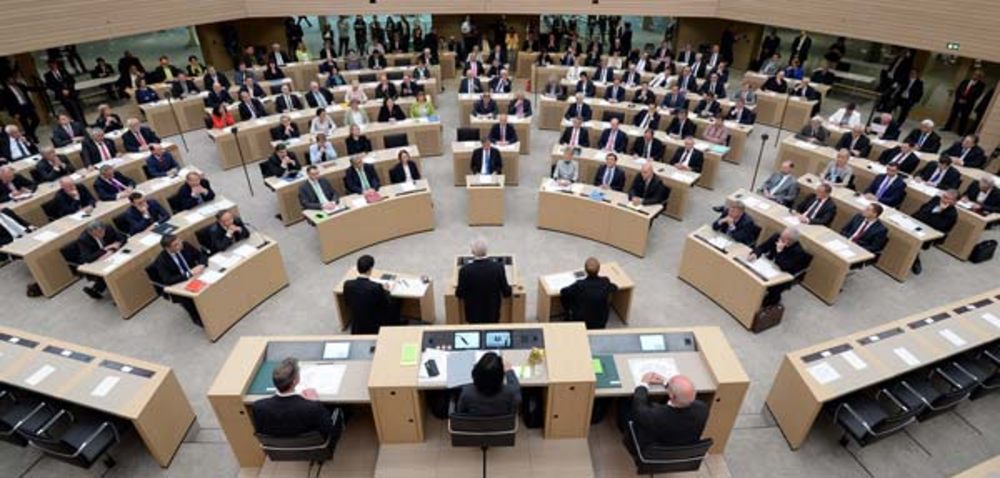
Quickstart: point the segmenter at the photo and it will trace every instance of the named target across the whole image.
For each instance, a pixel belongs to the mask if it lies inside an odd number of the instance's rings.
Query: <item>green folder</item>
[[[621,387],[621,383],[618,371],[612,355],[596,355],[592,357],[592,363],[595,373],[597,388],[617,388]]]
[[[407,343],[402,345],[402,350],[400,364],[402,366],[416,366],[419,360],[419,346],[415,343]]]
[[[264,361],[257,371],[247,393],[249,395],[269,395],[275,393],[276,390],[273,384],[273,369],[281,363],[277,361]]]

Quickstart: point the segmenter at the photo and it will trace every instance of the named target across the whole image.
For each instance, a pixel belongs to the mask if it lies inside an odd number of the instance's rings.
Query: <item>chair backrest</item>
[[[169,196],[167,199],[168,204],[171,209],[171,211],[175,214],[182,211],[182,206],[180,200],[180,193]]]
[[[408,66],[412,64],[412,62],[410,58],[404,57],[398,57],[395,61],[395,66]]]
[[[153,178],[153,176],[151,172],[146,164],[142,164],[142,170],[145,175],[146,178]]]
[[[262,449],[272,461],[325,461],[333,457],[333,449],[330,437],[325,437],[319,432],[315,431],[293,437],[276,437],[257,433],[255,435],[259,441]]]
[[[33,181],[37,184],[39,184],[45,182],[42,177],[40,171],[38,171],[37,167],[31,169],[30,172]]]
[[[480,141],[481,137],[481,133],[479,128],[466,127],[462,127],[457,129],[457,141]]]
[[[73,267],[80,265],[81,259],[79,248],[76,242],[74,241],[60,248],[60,252],[63,257],[70,266]]]
[[[510,447],[514,445],[518,427],[517,415],[513,414],[498,416],[481,416],[453,413],[449,417],[448,426],[452,441],[452,446],[459,447]]]
[[[627,439],[631,441],[631,446],[634,451],[633,458],[636,465],[638,474],[650,474],[695,471],[699,469],[704,458],[714,443],[711,438],[704,439],[692,445],[676,446],[664,446],[653,443],[642,449],[638,448],[633,421],[628,421],[629,435]]]
[[[164,285],[157,269],[154,262],[150,264],[144,268],[146,274],[153,286],[154,290],[158,295],[162,296],[164,292]]]
[[[363,74],[358,75],[358,81],[361,83],[368,83],[377,81],[377,77],[376,74],[372,73],[367,73]]]
[[[399,133],[401,134],[385,135],[383,139],[385,149],[388,149],[408,146],[408,136],[404,133]]]
[[[127,214],[123,213],[113,217],[112,222],[115,228],[120,231],[127,234],[129,230],[129,225],[126,219],[126,215]]]
[[[620,123],[624,124],[625,120],[625,115],[624,113],[609,111],[605,111],[602,116],[602,121],[609,122],[614,118],[618,118]]]
[[[209,246],[210,242],[210,231],[214,224],[207,226],[200,229],[195,232],[196,239],[202,247],[204,249],[210,254],[216,252],[211,250]]]
[[[55,198],[42,204],[42,209],[45,214],[50,221],[54,221],[60,217],[57,204]]]
[[[403,78],[404,72],[402,71],[390,71],[392,72],[387,72],[386,75],[389,80],[400,80]]]
[[[258,165],[262,178],[267,178],[273,176],[271,169],[268,166],[267,161],[263,161],[258,163]]]

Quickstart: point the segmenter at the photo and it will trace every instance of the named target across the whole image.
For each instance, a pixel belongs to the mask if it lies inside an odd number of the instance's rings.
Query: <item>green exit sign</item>
[[[957,42],[951,42],[947,43],[946,48],[950,51],[958,51],[960,48],[960,44]]]

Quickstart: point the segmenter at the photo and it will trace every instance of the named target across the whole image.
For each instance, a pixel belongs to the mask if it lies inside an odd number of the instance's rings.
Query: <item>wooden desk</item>
[[[453,177],[455,186],[465,186],[467,175],[479,173],[471,170],[471,158],[474,151],[482,146],[481,141],[454,141],[451,146],[453,159]],[[499,150],[503,166],[502,171],[504,177],[505,185],[516,187],[519,183],[520,144],[516,143],[504,145],[491,145]]]
[[[279,214],[284,225],[288,226],[304,219],[298,196],[299,187],[308,180],[304,170],[295,179],[289,180],[282,177],[269,177],[264,179],[265,186],[276,194]],[[405,147],[377,150],[370,153],[361,153],[354,156],[363,156],[365,162],[374,166],[382,185],[391,185],[389,171],[398,164],[398,155],[401,150],[409,151],[411,160],[417,164],[419,170],[423,171],[419,148],[414,145]],[[350,165],[350,156],[317,164],[321,177],[329,181],[340,197],[347,195],[343,180]],[[299,158],[308,161],[308,153],[312,138],[310,134],[287,142],[288,149],[295,152]]]
[[[682,220],[687,209],[687,200],[690,190],[700,177],[699,173],[692,171],[684,171],[666,163],[654,162],[653,167],[655,173],[671,191],[666,205],[662,212],[668,216],[678,220]],[[607,153],[601,150],[589,148],[580,148],[580,153],[573,156],[578,162],[580,183],[592,183],[596,178],[596,173],[599,167],[604,164]],[[641,168],[646,162],[644,158],[623,154],[618,154],[617,166],[621,167],[626,176],[625,188],[629,188],[635,177],[639,175]],[[552,149],[550,162],[554,164],[562,158],[565,147],[556,143]]]
[[[538,90],[544,89],[544,85],[547,83],[549,76],[554,76],[557,80],[562,81],[567,75],[571,67],[558,64],[558,59],[557,62],[548,66],[541,66],[534,64],[531,67],[531,82],[533,89]],[[580,66],[579,71],[588,73],[588,76],[592,77],[596,69],[592,67]],[[574,83],[574,88],[568,91],[571,96],[576,87]]]
[[[995,477],[1000,471],[1000,455],[998,455],[985,461],[954,476],[953,478],[986,478]]]
[[[779,233],[787,227],[795,227],[800,233],[800,241],[803,247],[813,258],[801,284],[828,305],[832,305],[839,296],[850,270],[857,268],[875,258],[873,254],[825,226],[799,223],[797,216],[787,208],[760,195],[741,189],[730,195],[728,199],[742,201],[746,206],[747,211],[762,230],[759,240],[765,240],[773,234]]]
[[[756,110],[758,123],[776,127],[782,126],[786,130],[797,132],[811,119],[813,109],[817,104],[817,100],[803,101],[800,97],[760,90],[757,93],[757,103]]]
[[[944,237],[942,233],[893,208],[883,205],[884,210],[880,218],[881,223],[888,229],[888,242],[875,266],[901,283],[910,276],[912,266],[924,243],[935,241]],[[834,187],[831,196],[837,206],[837,213],[831,227],[839,232],[849,221],[854,214],[860,213],[871,203],[861,195],[844,187]],[[799,178],[800,194],[813,194],[821,181],[816,175],[808,174]]]
[[[504,188],[505,182],[504,175],[468,175],[466,179],[467,203],[467,218],[469,226],[502,226],[504,222]]]
[[[662,205],[632,206],[626,193],[610,190],[603,190],[604,199],[599,201],[591,199],[589,195],[600,187],[582,183],[576,183],[566,188],[561,188],[551,178],[544,178],[539,189],[538,228],[558,231],[580,236],[616,247],[639,257],[645,255],[651,223],[663,209]]]
[[[445,385],[443,377],[433,381],[420,377],[422,359],[416,363],[403,365],[401,360],[404,347],[415,347],[421,351],[429,333],[460,331],[506,331],[535,334],[540,328],[545,363],[527,367],[528,348],[506,349],[501,352],[516,368],[526,364],[526,376],[520,380],[523,387],[541,387],[546,388],[544,434],[545,439],[572,438],[583,438],[587,436],[594,393],[595,377],[588,354],[587,336],[583,325],[578,323],[542,324],[479,324],[424,327],[385,327],[381,329],[368,383],[372,407],[381,443],[419,443],[425,440],[425,414],[421,390],[442,390]]]
[[[519,275],[515,256],[508,254],[490,254],[489,259],[509,261],[505,266],[506,278],[512,289],[511,297],[504,297],[501,302],[500,323],[508,324],[525,322],[526,305],[523,283]],[[446,287],[444,299],[445,303],[446,323],[450,325],[463,324],[467,323],[464,314],[463,301],[454,295],[458,282],[458,275],[463,261],[471,261],[473,256],[456,256],[452,264],[452,274]]]
[[[770,76],[752,71],[746,71],[743,77],[743,81],[750,83],[755,89],[759,90]],[[821,100],[825,100],[827,94],[832,87],[833,86],[814,82],[810,82],[810,86],[814,88],[820,95]],[[790,90],[797,86],[800,82],[800,80],[786,77],[786,80],[790,86]]]
[[[378,269],[373,269],[370,274],[371,280],[389,285],[391,295],[400,305],[401,317],[420,321],[427,324],[432,324],[436,321],[434,300],[433,285],[430,281],[424,282],[421,276]],[[351,320],[351,314],[343,294],[343,287],[345,282],[358,277],[357,268],[352,266],[334,288],[334,296],[342,331],[347,330]],[[412,288],[419,288],[414,285],[423,283],[425,286],[422,294],[413,293]]]
[[[749,247],[730,240],[726,237],[713,231],[710,226],[706,225],[687,235],[684,245],[678,277],[700,291],[728,312],[749,331],[753,329],[755,316],[761,305],[769,289],[787,284],[793,280],[793,276],[780,270],[774,277],[768,278],[752,269],[745,260],[751,251]],[[721,249],[708,242],[713,241],[726,244]]]
[[[537,313],[536,320],[540,322],[549,322],[552,318],[566,316],[560,300],[562,288],[570,285],[587,276],[583,270],[576,270],[539,276],[538,285]],[[608,278],[619,289],[611,295],[610,306],[626,326],[630,313],[635,283],[631,278],[617,262],[607,262],[601,264],[599,276]]]
[[[214,254],[210,259],[208,271],[218,272],[221,277],[209,284],[204,273],[199,277],[164,288],[167,294],[193,300],[203,322],[206,335],[213,343],[248,313],[287,285],[288,279],[277,242],[258,233],[252,233],[249,239],[236,244],[226,251]],[[207,283],[199,292],[191,292],[185,288],[192,280],[200,280]],[[223,270],[213,263],[218,260],[227,258],[236,262]]]
[[[135,429],[144,446],[161,467],[167,468],[196,418],[193,409],[171,368],[157,364],[53,339],[12,328],[0,326],[0,382],[62,402],[117,417],[130,423]],[[49,404],[58,407],[62,404],[46,400]],[[122,429],[118,431],[123,437],[127,436]],[[102,396],[98,389],[107,389]],[[42,369],[52,369],[47,375]]]
[[[459,127],[470,127],[470,118],[473,114],[474,104],[480,100],[483,95],[478,93],[468,94],[470,93],[458,93],[459,117]],[[509,104],[516,99],[515,93],[496,93],[490,92],[491,98],[497,103],[498,113],[507,113]],[[487,88],[490,86],[485,84],[482,87]]]
[[[774,161],[773,169],[777,172],[784,161],[791,161],[793,165],[793,174],[799,176],[810,174],[818,175],[822,173],[828,163],[835,160],[837,152],[834,148],[797,139],[794,135],[788,135],[782,142]]]
[[[518,145],[520,154],[528,156],[531,152],[531,141],[532,117],[522,117],[508,116],[508,124],[513,126],[517,135],[518,142],[514,143]],[[480,137],[487,137],[491,129],[494,125],[499,124],[499,120],[495,118],[472,116],[470,119],[470,127],[477,127],[480,131]]]
[[[719,327],[690,327],[658,328],[624,328],[587,331],[592,358],[610,364],[603,366],[605,375],[613,367],[619,376],[618,383],[597,379],[596,397],[630,397],[635,390],[636,382],[630,371],[629,362],[633,359],[671,359],[675,362],[678,372],[688,377],[694,385],[698,396],[709,408],[708,418],[702,438],[712,438],[714,443],[709,453],[723,453],[740,410],[750,382],[732,348]],[[642,337],[660,335],[665,346],[663,351],[643,350],[641,343]],[[654,387],[649,391],[655,395],[665,394],[665,390],[660,387]]]
[[[346,366],[338,394],[321,394],[318,399],[326,404],[366,404],[370,402],[367,382],[371,373],[372,356],[376,337],[372,335],[313,335],[309,336],[247,336],[239,338],[207,392],[208,399],[239,465],[243,468],[261,467],[265,461],[265,456],[255,436],[250,407],[252,403],[274,393],[261,386],[259,379],[269,385],[269,371],[278,363],[288,357],[297,358],[301,364],[342,364]],[[325,345],[329,343],[349,343],[349,355],[344,359],[332,359],[324,358]]]
[[[1000,288],[987,292],[875,327],[814,345],[786,354],[782,361],[767,398],[766,403],[790,447],[795,450],[803,444],[824,406],[858,391],[869,388],[999,339],[1000,327],[996,323],[1000,310]],[[837,377],[823,383],[817,379],[819,366],[833,369]],[[911,366],[899,354],[900,348],[908,351],[919,363]],[[961,346],[945,338],[947,330],[965,342]],[[966,308],[967,304],[975,304],[974,310]]]
[[[202,90],[198,93],[177,99],[169,99],[165,98],[157,101],[138,105],[144,115],[149,126],[162,138],[205,128],[205,100],[209,95],[209,91]]]
[[[342,197],[339,204],[341,208],[331,213],[315,210],[304,210],[303,214],[310,225],[315,226],[318,234],[322,261],[328,263],[349,253],[380,242],[415,233],[434,230],[433,206],[430,187],[426,179],[422,179],[413,186],[401,184],[383,186],[379,191],[383,198],[379,202],[368,204],[362,195],[350,195]]]
[[[89,222],[99,220],[110,226],[113,218],[122,213],[129,207],[129,202],[126,198],[113,201],[98,201],[93,211],[88,216],[80,211],[47,224],[35,231],[0,248],[0,252],[22,258],[45,296],[51,298],[70,285],[78,279],[61,253],[62,248],[77,241]],[[155,198],[162,204],[167,205],[166,198],[176,192],[183,183],[183,177],[177,177],[144,182],[135,188],[147,196]]]
[[[162,250],[160,243],[161,235],[151,231],[145,231],[129,237],[122,250],[101,260],[82,265],[78,268],[78,272],[84,275],[103,279],[117,308],[124,319],[128,319],[158,297],[144,269],[151,264]],[[215,212],[222,210],[228,210],[238,215],[238,207],[230,200],[217,196],[215,200],[198,208],[181,212],[172,216],[168,223],[178,227],[172,234],[180,237],[187,242],[198,243],[195,232],[215,222]]]

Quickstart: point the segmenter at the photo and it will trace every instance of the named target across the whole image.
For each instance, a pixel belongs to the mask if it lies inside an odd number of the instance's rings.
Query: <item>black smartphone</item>
[[[425,368],[428,374],[428,376],[432,378],[437,376],[441,373],[438,368],[434,359],[432,359],[425,362]]]

